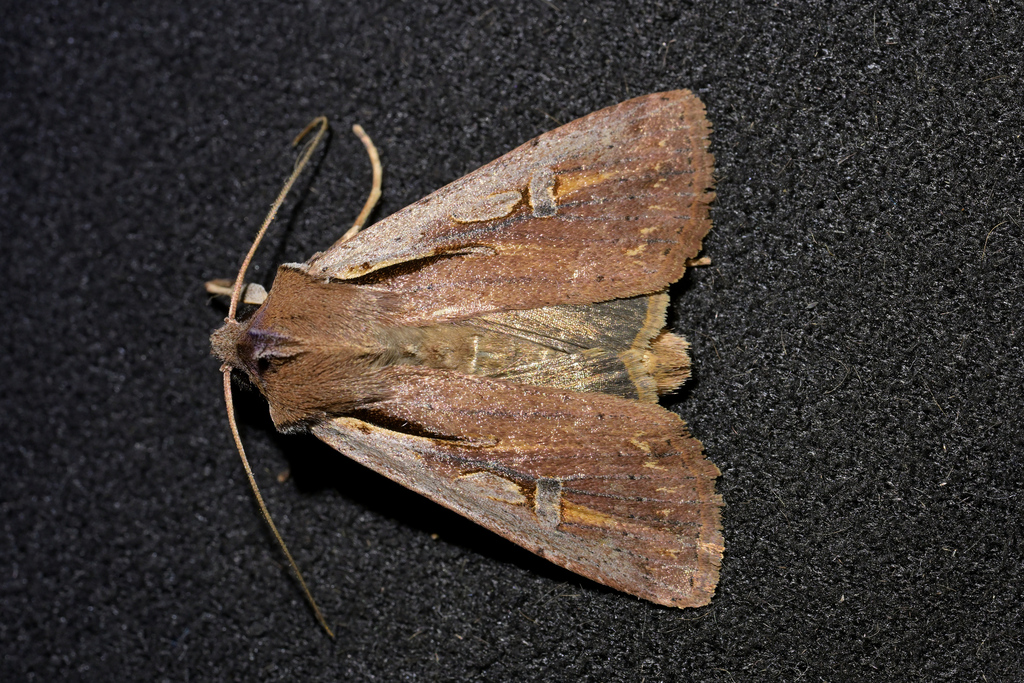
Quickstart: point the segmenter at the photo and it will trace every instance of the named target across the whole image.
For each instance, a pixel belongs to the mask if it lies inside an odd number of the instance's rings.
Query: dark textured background
[[[1024,419],[1021,412],[1024,225],[1024,6],[1011,1],[910,3],[585,2],[524,0],[516,2],[350,2],[4,3],[0,36],[0,279],[2,310],[0,677],[4,680],[232,680],[1014,681],[1024,680]],[[719,177],[714,229],[704,246],[714,265],[690,273],[673,291],[674,328],[692,339],[697,380],[666,405],[684,415],[720,469],[727,548],[717,595],[709,607],[682,611],[659,607],[578,579],[355,466],[309,439],[276,435],[257,396],[241,400],[242,430],[269,504],[339,637],[333,643],[317,628],[255,509],[227,432],[216,361],[208,356],[208,335],[225,314],[200,288],[206,278],[232,275],[292,161],[288,141],[311,117],[324,112],[336,123],[332,143],[258,258],[257,279],[334,241],[362,205],[369,164],[347,127],[362,122],[383,152],[386,215],[545,130],[630,96],[682,87],[694,89],[708,106]],[[294,477],[280,485],[274,475],[290,466]]]

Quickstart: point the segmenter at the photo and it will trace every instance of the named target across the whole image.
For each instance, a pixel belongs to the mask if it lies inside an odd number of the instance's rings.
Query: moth
[[[713,199],[713,161],[704,106],[692,92],[679,90],[642,96],[596,112],[544,134],[302,263],[280,265],[270,292],[251,316],[235,320],[234,309],[212,337],[212,352],[222,361],[230,409],[230,371],[243,372],[267,399],[274,425],[283,432],[308,431],[341,453],[559,565],[595,581],[655,603],[683,608],[708,604],[715,589],[723,550],[716,468],[680,417],[657,404],[659,395],[676,390],[691,374],[686,340],[665,329],[668,288],[693,264],[710,227],[709,204]],[[236,281],[236,301],[246,266]]]

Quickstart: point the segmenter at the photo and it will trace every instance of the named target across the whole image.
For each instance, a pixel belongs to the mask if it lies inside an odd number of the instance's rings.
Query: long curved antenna
[[[373,209],[377,203],[381,195],[382,169],[378,152],[372,141],[360,125],[354,124],[352,130],[364,145],[370,158],[372,169],[372,184],[371,191],[360,213],[352,226],[343,236],[340,242],[344,242],[355,236],[364,225]]]
[[[274,202],[244,260],[235,281],[228,313],[227,320],[234,321],[245,275],[256,250],[261,242],[268,228],[275,218],[279,209],[316,148],[328,129],[328,122],[325,116],[320,116],[313,120],[293,141],[293,146],[297,145],[313,128],[320,126],[319,130],[311,142],[306,147],[299,158],[291,175],[285,183]]]
[[[302,574],[282,537],[272,519],[268,509],[262,497],[245,453],[235,419],[231,386],[231,370],[229,366],[223,373],[225,398],[230,428],[250,485],[264,519],[285,555],[307,599],[315,614],[316,619],[331,638],[335,637],[306,583]]]
[[[326,117],[321,116],[309,124],[293,141],[293,146],[298,144],[313,128],[319,126],[317,133],[301,154],[291,175],[285,183],[273,204],[244,260],[235,280],[226,323],[236,323],[235,317],[239,300],[241,296],[245,274],[256,250],[290,190],[306,165],[329,127]],[[250,485],[264,519],[284,553],[318,621],[331,638],[335,637],[311,593],[297,565],[272,519],[260,492],[244,450],[235,419],[231,381],[231,367],[225,363],[221,369],[223,374],[225,402],[230,428]]]

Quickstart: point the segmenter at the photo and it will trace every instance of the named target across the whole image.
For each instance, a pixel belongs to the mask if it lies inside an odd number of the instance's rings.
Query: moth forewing
[[[723,547],[720,525],[721,498],[713,492],[717,471],[679,417],[657,405],[657,396],[678,387],[690,374],[686,340],[665,329],[666,290],[696,257],[710,225],[714,160],[708,150],[710,127],[699,99],[687,90],[641,96],[595,113],[544,134],[301,264],[282,266],[269,295],[254,315],[215,334],[215,352],[227,363],[246,373],[267,398],[275,424],[282,429],[308,429],[334,448],[554,562],[597,581],[661,604],[683,607],[707,604],[715,590]]]

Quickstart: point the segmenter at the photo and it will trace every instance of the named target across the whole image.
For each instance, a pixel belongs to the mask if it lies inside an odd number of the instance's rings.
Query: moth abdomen
[[[691,375],[691,364],[688,351],[690,346],[689,342],[683,337],[667,331],[663,332],[651,342],[651,353],[645,357],[645,364],[649,373],[655,381],[659,395],[669,393],[680,387]]]

